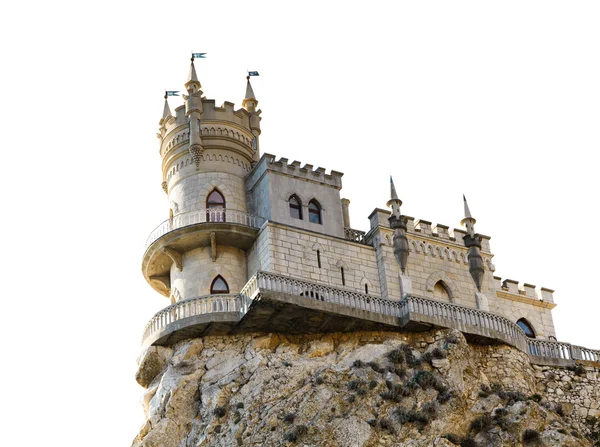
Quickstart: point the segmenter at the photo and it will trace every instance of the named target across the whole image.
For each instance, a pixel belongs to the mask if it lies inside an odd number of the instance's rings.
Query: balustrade
[[[345,239],[356,242],[364,244],[366,244],[365,237],[366,232],[362,231],[349,228],[344,228],[345,238]]]
[[[250,303],[263,291],[279,292],[371,312],[403,318],[408,315],[413,321],[419,321],[419,315],[427,317],[427,321],[436,320],[439,326],[455,328],[462,331],[469,331],[468,325],[485,329],[479,334],[498,338],[529,354],[534,362],[541,357],[568,361],[583,360],[600,362],[600,351],[572,345],[562,342],[547,340],[529,339],[517,325],[504,317],[481,310],[410,295],[406,295],[400,302],[369,295],[266,272],[257,272],[247,283],[239,294],[209,295],[181,301],[171,305],[157,313],[150,321],[144,331],[143,339],[179,320],[198,315],[221,312],[240,312],[241,318],[247,313]]]
[[[147,239],[146,243],[146,247],[150,246],[152,243],[162,236],[172,231],[188,226],[203,223],[230,223],[242,225],[259,229],[264,223],[266,219],[241,211],[222,208],[211,208],[207,209],[202,209],[178,214],[172,218],[164,221],[153,230]]]

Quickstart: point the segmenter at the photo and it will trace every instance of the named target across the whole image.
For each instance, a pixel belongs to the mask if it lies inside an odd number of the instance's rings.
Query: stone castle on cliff
[[[487,344],[505,343],[526,353],[533,364],[568,366],[579,360],[600,361],[600,351],[580,347],[557,341],[551,312],[555,305],[552,290],[495,276],[489,237],[476,233],[475,224],[465,198],[462,228],[454,228],[402,215],[401,203],[392,181],[388,209],[375,208],[369,217],[371,227],[365,232],[350,227],[349,200],[341,197],[342,173],[260,152],[261,114],[249,77],[241,110],[228,101],[219,107],[204,95],[192,60],[183,103],[172,112],[166,98],[158,135],[162,162],[162,187],[169,201],[168,218],[149,235],[141,269],[148,283],[171,302],[150,320],[143,334],[143,347],[154,345],[171,346],[181,340],[200,336],[263,332],[296,334],[374,330],[425,331],[437,327],[458,329],[472,342]]]

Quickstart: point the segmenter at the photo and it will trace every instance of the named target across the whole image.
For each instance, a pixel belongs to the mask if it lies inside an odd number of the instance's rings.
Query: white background
[[[263,113],[261,151],[344,172],[342,196],[351,199],[352,227],[368,230],[367,215],[376,207],[386,207],[390,174],[394,175],[404,214],[457,227],[462,216],[462,193],[466,194],[480,233],[490,235],[497,275],[556,289],[554,317],[559,340],[600,349],[598,268],[600,264],[597,151],[600,145],[599,2],[593,1],[266,2],[257,0],[238,2],[64,2],[11,2],[2,8],[1,46],[2,200],[2,364],[1,445],[128,446],[144,419],[139,400],[143,392],[134,379],[141,332],[151,315],[169,303],[146,284],[140,270],[145,238],[168,214],[155,135],[162,112],[164,89],[183,90],[191,51],[209,53],[196,64],[206,97],[242,104],[247,69],[261,72],[252,82]]]

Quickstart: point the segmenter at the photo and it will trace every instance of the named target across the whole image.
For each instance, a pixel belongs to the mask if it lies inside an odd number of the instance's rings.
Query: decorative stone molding
[[[211,231],[210,235],[211,247],[211,257],[213,262],[216,262],[217,258],[217,250],[216,233]]]
[[[455,302],[455,298],[459,296],[459,290],[455,283],[442,271],[436,271],[429,276],[426,281],[426,291],[433,293],[435,285],[438,281],[443,281],[446,286],[449,293],[449,297],[451,302]]]
[[[181,253],[176,250],[169,247],[163,247],[163,252],[169,256],[179,270],[182,271],[183,267],[183,257],[182,253]]]
[[[161,284],[169,293],[170,295],[170,277],[168,276],[150,276],[149,279],[152,282],[157,282]]]
[[[168,183],[165,181],[164,180],[161,184],[161,186],[163,190],[166,193],[164,194],[168,194]]]
[[[201,158],[204,148],[200,145],[197,144],[195,145],[190,146],[189,151],[195,164],[197,168],[200,166]]]

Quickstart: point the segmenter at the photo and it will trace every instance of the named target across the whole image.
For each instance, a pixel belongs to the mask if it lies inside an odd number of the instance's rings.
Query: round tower
[[[260,111],[256,110],[257,101],[248,80],[246,96],[243,101],[243,109],[234,110],[234,103],[226,102],[220,107],[215,105],[215,101],[204,98],[192,57],[188,79],[185,85],[184,104],[176,108],[174,117],[165,98],[163,116],[159,122],[160,153],[162,160],[162,187],[168,198],[167,219],[156,228],[148,238],[142,269],[145,277],[155,290],[170,298],[172,302],[208,295],[222,295],[238,293],[247,281],[246,251],[252,244],[263,220],[247,213],[245,178],[259,158],[258,139],[260,132]]]

